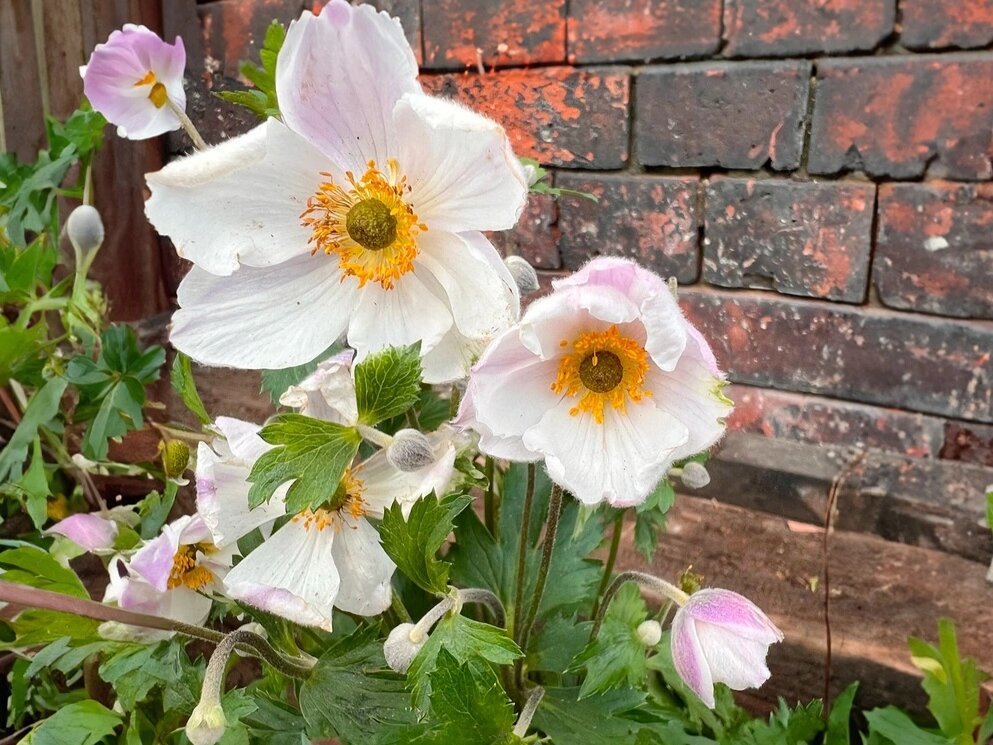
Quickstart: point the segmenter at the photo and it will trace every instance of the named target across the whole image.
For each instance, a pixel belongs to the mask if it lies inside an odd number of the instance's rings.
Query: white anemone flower
[[[420,342],[427,382],[461,379],[487,340],[514,322],[520,310],[515,282],[481,231],[513,228],[525,204],[529,184],[501,126],[450,101],[425,95],[417,81],[417,63],[397,21],[368,7],[331,0],[317,17],[307,11],[290,26],[277,64],[276,87],[282,120],[272,118],[246,134],[174,162],[147,177],[152,195],[145,207],[149,220],[195,266],[180,285],[171,341],[200,363],[251,369],[281,369],[311,361],[343,335],[361,357],[383,348]]]
[[[224,578],[226,595],[297,623],[331,630],[334,607],[358,615],[378,615],[390,605],[394,563],[382,548],[377,530],[367,518],[382,518],[385,509],[397,501],[406,515],[416,500],[432,493],[445,494],[453,478],[456,454],[455,433],[447,427],[427,435],[437,459],[420,470],[404,472],[391,464],[384,449],[347,471],[339,487],[320,508],[295,515],[246,556]],[[258,426],[235,420],[218,420],[215,426],[233,440],[200,445],[197,470],[198,510],[214,531],[214,540],[225,546],[256,527],[270,528],[276,517],[284,514],[285,487],[281,487],[267,504],[249,511],[247,477],[255,460],[270,447],[257,436]],[[316,418],[350,424],[355,420],[355,395],[347,356],[321,362],[316,372],[282,396],[282,402]]]
[[[554,293],[532,303],[518,324],[494,339],[473,369],[459,416],[459,424],[480,433],[480,450],[497,457],[533,462],[544,459],[550,478],[585,503],[624,507],[642,503],[674,463],[709,448],[722,436],[732,404],[721,392],[725,382],[707,342],[683,316],[670,289],[661,278],[626,259],[600,257],[570,277],[553,282]]]

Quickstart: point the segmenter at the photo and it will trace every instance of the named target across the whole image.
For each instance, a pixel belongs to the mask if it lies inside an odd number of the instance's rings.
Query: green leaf
[[[528,657],[527,666],[528,671],[538,671],[562,674],[566,672],[576,657],[586,647],[593,621],[581,621],[575,616],[551,616],[537,631]]]
[[[0,386],[6,386],[12,378],[17,378],[23,367],[38,357],[46,337],[45,328],[41,323],[29,328],[22,328],[6,325],[6,321],[0,315]]]
[[[197,417],[201,424],[209,424],[211,419],[205,408],[197,389],[192,370],[191,358],[182,352],[177,352],[171,371],[171,386],[176,390],[187,409]]]
[[[370,356],[354,367],[356,397],[360,421],[370,426],[405,412],[420,399],[422,370],[420,359],[420,343],[406,347],[392,347]]]
[[[903,712],[894,707],[886,707],[873,710],[865,713],[865,717],[869,724],[869,742],[882,745],[952,745],[952,740],[932,733],[919,727]]]
[[[579,688],[548,688],[534,718],[534,725],[549,736],[554,745],[616,745],[633,741],[632,735],[639,729],[638,724],[622,716],[644,703],[645,693],[628,690],[619,690],[578,700]]]
[[[16,636],[16,641],[0,644],[0,649],[21,648],[48,644],[66,636],[78,643],[92,642],[99,639],[97,631],[99,625],[97,621],[72,614],[54,611],[29,609],[21,612],[11,624]],[[5,573],[4,580],[8,579]]]
[[[675,501],[675,492],[671,484],[667,479],[663,479],[644,502],[636,508],[635,539],[635,546],[649,564],[653,559],[658,542],[658,535],[665,527],[667,513],[672,507]]]
[[[395,502],[385,510],[380,526],[380,533],[384,549],[405,576],[424,590],[439,595],[444,594],[448,585],[450,564],[437,558],[436,553],[454,528],[454,520],[472,501],[472,495],[454,494],[440,500],[432,496],[415,501],[408,516],[405,520],[401,505]]]
[[[40,438],[36,437],[33,444],[33,452],[30,466],[19,481],[18,485],[25,495],[26,509],[36,529],[41,529],[48,519],[47,506],[47,499],[51,492],[50,492]]]
[[[21,476],[23,464],[28,455],[28,448],[37,436],[40,427],[47,426],[58,413],[62,395],[67,385],[66,379],[61,378],[52,378],[32,396],[24,412],[21,420],[6,446],[0,453],[0,482]]]
[[[2,580],[7,581],[89,600],[89,595],[79,578],[72,570],[61,565],[44,550],[33,547],[22,547],[8,550],[0,553],[0,564],[3,568]]]
[[[289,387],[297,385],[315,371],[319,363],[337,353],[343,348],[336,343],[309,362],[294,367],[276,370],[265,370],[261,372],[261,391],[269,395],[270,399],[274,405],[279,405],[279,400]]]
[[[470,662],[487,662],[497,665],[512,664],[521,654],[520,649],[503,629],[475,621],[458,614],[450,614],[439,622],[411,664],[406,676],[413,689],[415,705],[422,706],[431,693],[433,679],[432,674],[438,666],[439,655],[443,653],[452,657],[459,665]]]
[[[155,491],[149,493],[139,505],[140,529],[141,538],[147,540],[155,537],[167,520],[173,506],[179,488],[174,481],[169,480],[165,482],[163,493]]]
[[[21,741],[22,745],[95,745],[114,732],[121,723],[121,716],[95,701],[87,700],[64,706],[33,730]]]
[[[35,298],[38,287],[47,287],[51,284],[52,274],[58,259],[58,253],[45,240],[39,239],[22,249],[4,241],[0,231],[0,304],[9,305],[25,305]],[[0,168],[0,181],[3,177],[2,168]]]
[[[334,495],[347,468],[357,452],[361,439],[354,428],[310,418],[299,414],[282,414],[277,416],[259,432],[260,438],[276,446],[261,456],[254,465],[248,479],[252,484],[249,494],[249,503],[253,508],[267,501],[279,486],[289,481],[293,481],[286,495],[287,514],[294,514],[306,509],[315,509]]]
[[[390,745],[410,742],[412,732],[416,732],[416,717],[410,706],[409,697],[401,677],[386,668],[381,641],[376,639],[373,629],[365,628],[334,642],[320,658],[309,678],[302,685],[300,693],[300,709],[306,722],[308,736],[315,739],[338,737],[349,745]]]
[[[555,187],[549,179],[549,172],[540,165],[538,161],[530,158],[520,158],[521,164],[532,167],[535,171],[534,181],[528,190],[532,193],[550,195],[557,199],[563,196],[570,196],[584,198],[594,202],[599,202],[599,197],[591,193],[572,189]]]
[[[285,26],[274,20],[267,29],[260,55],[261,67],[250,62],[243,62],[240,68],[241,75],[255,86],[255,90],[243,91],[226,91],[219,94],[221,98],[249,109],[261,119],[279,115],[275,83],[276,59],[285,39],[286,31]]]
[[[86,106],[74,111],[63,123],[52,117],[46,119],[46,132],[51,152],[56,156],[71,149],[81,159],[86,159],[104,143],[104,132],[107,122],[103,115]]]
[[[580,690],[580,699],[626,685],[633,688],[642,686],[646,672],[646,648],[637,637],[638,626],[648,618],[648,611],[637,584],[631,581],[622,586],[612,600],[596,639],[589,643],[576,659],[573,668],[577,672],[581,667],[586,667],[586,677]]]
[[[850,745],[850,722],[852,705],[859,686],[857,682],[849,685],[833,702],[827,724],[827,729],[823,745]]]
[[[986,517],[987,527],[993,532],[993,489],[986,492]]]

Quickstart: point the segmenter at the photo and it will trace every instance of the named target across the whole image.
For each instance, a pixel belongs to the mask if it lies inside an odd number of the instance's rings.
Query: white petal
[[[280,398],[280,403],[285,406],[296,408],[304,415],[322,420],[341,424],[354,425],[358,417],[355,387],[351,371],[352,349],[347,352],[319,363],[315,371],[296,386],[291,386]]]
[[[330,631],[332,627],[333,609],[339,586],[339,575],[333,559],[332,548],[335,541],[334,527],[320,529],[313,525],[307,529],[302,519],[292,519],[234,567],[223,580],[228,596],[306,626],[315,626]]]
[[[717,626],[697,620],[695,624],[698,638],[712,676],[715,681],[724,683],[734,690],[741,690],[760,687],[771,675],[766,663],[768,644],[743,638]]]
[[[407,273],[390,289],[385,289],[375,283],[369,283],[359,291],[359,301],[349,323],[348,332],[348,343],[357,350],[357,360],[361,360],[369,354],[391,346],[406,346],[421,340],[422,354],[437,345],[452,325],[452,316],[445,299],[438,298],[414,273]]]
[[[322,154],[276,119],[271,119],[245,134],[208,149],[174,161],[159,171],[146,176],[152,195],[146,203],[146,215],[158,232],[172,238],[180,255],[213,274],[230,274],[242,264],[261,267],[270,266],[310,252],[309,239],[312,232],[303,226],[300,216],[321,183],[327,180],[321,171],[337,172]]]
[[[714,680],[699,640],[695,623],[681,607],[676,613],[672,624],[670,645],[675,668],[679,676],[694,693],[710,708],[715,707]]]
[[[323,255],[304,256],[267,269],[244,267],[228,277],[216,277],[194,266],[177,290],[180,309],[174,315],[170,338],[175,347],[202,364],[230,366],[245,369],[282,369],[306,363],[328,348],[342,333],[355,304],[355,288],[352,279],[340,283],[335,260]]]
[[[259,437],[260,425],[230,417],[220,416],[213,422],[213,427],[221,433],[232,456],[250,467],[256,459],[273,447]]]
[[[317,18],[307,11],[291,25],[279,56],[276,74],[276,88],[282,117],[289,127],[306,137],[345,170],[364,172],[368,160],[375,160],[380,167],[385,167],[387,159],[397,155],[392,112],[398,100],[406,93],[420,92],[417,64],[399,22],[367,5],[353,7],[343,0],[331,0]]]
[[[454,463],[457,453],[452,441],[453,432],[450,427],[444,426],[439,430],[426,435],[435,455],[435,461],[429,465],[414,471],[401,471],[391,464],[383,450],[378,451],[360,465],[353,473],[362,483],[362,495],[368,514],[377,518],[395,501],[400,503],[405,516],[416,500],[433,492],[439,497],[445,495],[454,475]]]
[[[340,583],[335,605],[344,611],[364,616],[378,615],[390,606],[392,594],[390,582],[396,566],[381,546],[378,531],[366,520],[361,518],[354,520],[347,516],[342,518],[343,523],[336,537],[332,551],[334,561],[340,576]]]
[[[550,477],[584,503],[593,505],[605,501],[617,508],[640,504],[655,487],[673,461],[671,455],[674,449],[686,441],[686,428],[667,413],[656,408],[650,400],[628,402],[625,411],[618,411],[609,406],[605,408],[603,424],[598,424],[591,414],[583,413],[571,416],[572,399],[563,399],[562,403],[547,412],[538,425],[527,431],[522,438],[526,448],[546,454],[546,465]]]
[[[464,379],[488,343],[488,338],[471,338],[461,334],[453,324],[452,326],[435,346],[422,356],[422,369],[424,382],[432,384],[448,383]]]
[[[407,95],[399,101],[393,115],[400,136],[398,161],[411,189],[410,198],[419,218],[432,230],[459,232],[473,230],[504,230],[514,227],[526,203],[528,184],[523,168],[513,152],[504,129],[495,122],[451,101],[423,95]]]

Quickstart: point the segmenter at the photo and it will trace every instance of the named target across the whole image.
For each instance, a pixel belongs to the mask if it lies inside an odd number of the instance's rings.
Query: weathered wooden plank
[[[32,11],[31,0],[3,0],[0,4],[0,98],[3,102],[3,121],[5,150],[15,153],[21,162],[34,162],[39,149],[45,145],[44,116]]]
[[[41,14],[40,20],[44,35],[45,78],[44,83],[47,91],[48,113],[57,118],[65,118],[77,108],[82,97],[82,80],[77,69],[87,60],[84,56],[82,14],[78,0],[57,0],[53,2],[36,3],[35,7]]]

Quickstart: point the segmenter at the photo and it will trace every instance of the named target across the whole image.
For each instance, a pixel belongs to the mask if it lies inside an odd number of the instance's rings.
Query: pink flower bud
[[[182,39],[177,37],[173,44],[168,44],[146,27],[127,23],[121,30],[115,30],[104,44],[97,45],[87,64],[79,69],[84,82],[84,92],[94,109],[104,115],[107,120],[118,127],[118,135],[133,140],[147,139],[179,128],[182,124],[170,104],[185,110],[186,102],[183,79],[186,57]]]
[[[724,589],[705,589],[691,595],[687,603],[678,609],[672,624],[671,647],[676,671],[691,690],[709,707],[715,707],[714,683],[723,683],[735,690],[760,687],[771,675],[766,662],[769,645],[783,640],[783,634],[757,606],[739,594]]]

